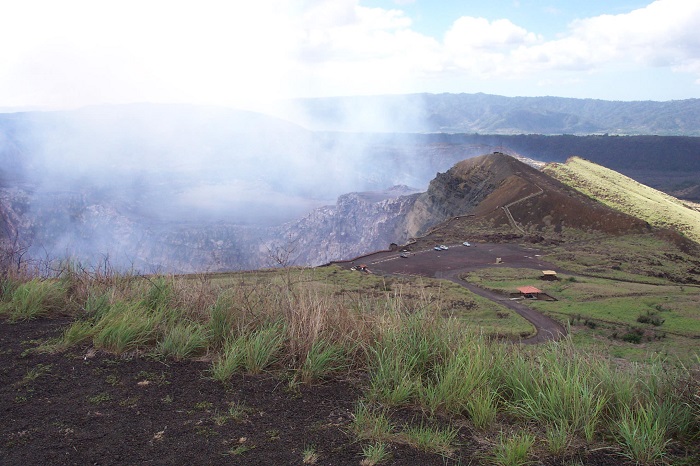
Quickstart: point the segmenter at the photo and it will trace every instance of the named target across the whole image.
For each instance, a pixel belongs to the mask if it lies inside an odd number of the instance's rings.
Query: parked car
[[[406,252],[404,252],[400,254],[400,257],[404,258],[408,258],[409,256],[410,255]]]
[[[462,243],[463,245],[467,247],[471,246],[471,244],[470,243],[465,241],[465,242]]]
[[[448,246],[444,245],[440,245],[439,248],[442,250],[447,250],[449,249]]]
[[[443,250],[442,249],[442,247],[440,246],[436,246],[435,245],[434,250],[439,251]]]

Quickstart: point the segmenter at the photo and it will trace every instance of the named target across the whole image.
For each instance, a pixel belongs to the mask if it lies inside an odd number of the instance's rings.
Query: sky
[[[143,102],[208,104],[244,108],[261,108],[278,99],[337,96],[419,93],[484,93],[511,96],[553,96],[615,100],[674,100],[700,97],[700,0],[205,0],[189,1],[167,0],[0,0],[0,109],[66,109],[95,104]]]

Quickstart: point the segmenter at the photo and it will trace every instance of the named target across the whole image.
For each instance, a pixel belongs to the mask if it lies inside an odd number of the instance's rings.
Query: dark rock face
[[[295,251],[299,263],[318,265],[334,260],[350,259],[365,253],[382,249],[388,249],[391,243],[404,243],[408,238],[408,233],[404,227],[404,218],[409,213],[418,197],[417,190],[405,187],[395,187],[384,193],[352,193],[339,197],[337,205],[317,209],[299,221],[290,223],[281,228],[278,238],[288,238],[287,242]]]
[[[426,192],[418,198],[412,211],[406,220],[409,235],[413,237],[423,234],[431,227],[452,217],[470,214],[476,207],[502,184],[503,180],[520,170],[536,170],[509,156],[498,153],[476,157],[458,163],[445,173],[438,173]]]

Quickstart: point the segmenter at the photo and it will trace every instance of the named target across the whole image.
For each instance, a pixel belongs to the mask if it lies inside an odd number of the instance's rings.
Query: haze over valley
[[[410,239],[422,228],[408,229],[401,217],[408,214],[416,195],[426,190],[429,182],[461,160],[493,152],[505,152],[540,167],[545,162],[563,162],[574,154],[627,174],[691,201],[699,201],[700,138],[678,135],[688,131],[687,122],[700,115],[700,100],[666,103],[667,113],[682,113],[688,117],[671,128],[665,116],[645,119],[647,127],[677,136],[623,136],[614,134],[633,134],[641,117],[619,128],[631,104],[599,102],[609,108],[605,118],[599,117],[594,135],[537,135],[552,131],[553,118],[532,119],[533,112],[549,116],[546,106],[553,99],[528,99],[519,119],[508,117],[506,126],[498,126],[496,119],[488,128],[497,134],[457,134],[428,132],[431,121],[448,121],[459,113],[464,126],[483,121],[486,107],[463,107],[471,96],[442,94],[440,111],[416,104],[413,95],[402,99],[419,107],[406,107],[403,114],[415,116],[412,127],[419,132],[407,133],[405,122],[384,113],[383,99],[374,111],[377,132],[311,130],[292,122],[253,112],[211,107],[149,104],[89,107],[73,111],[0,114],[0,196],[4,242],[38,260],[72,259],[88,266],[109,262],[113,267],[142,271],[187,272],[252,269],[276,265],[275,256],[286,250],[289,265],[319,265],[332,260],[346,259]],[[343,121],[351,127],[370,111],[366,99],[358,99],[357,112],[347,111]],[[472,97],[493,110],[488,100],[516,109],[523,100],[481,95]],[[330,109],[338,100],[316,101],[315,106]],[[573,108],[591,105],[586,101],[568,100],[567,105]],[[558,116],[559,121],[571,121],[571,117]],[[420,96],[419,103],[432,97]],[[468,124],[470,114],[478,115]]]

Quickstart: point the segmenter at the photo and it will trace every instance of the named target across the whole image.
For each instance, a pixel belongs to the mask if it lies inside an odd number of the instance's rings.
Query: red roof
[[[518,290],[519,291],[524,294],[537,294],[542,292],[538,289],[532,286],[522,286],[524,287],[519,287]]]

